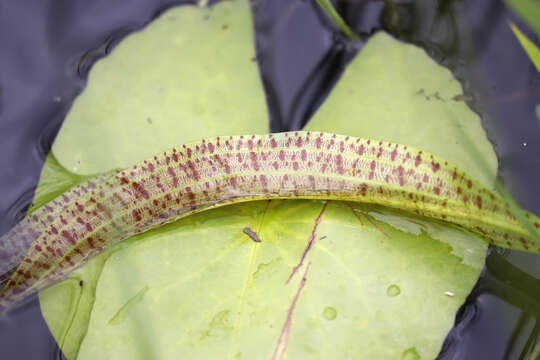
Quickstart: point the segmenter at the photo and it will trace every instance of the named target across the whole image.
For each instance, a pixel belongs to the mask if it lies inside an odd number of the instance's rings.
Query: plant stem
[[[333,6],[330,0],[316,0],[317,3],[326,14],[334,23],[341,31],[344,34],[351,40],[357,40],[358,37],[349,27]]]

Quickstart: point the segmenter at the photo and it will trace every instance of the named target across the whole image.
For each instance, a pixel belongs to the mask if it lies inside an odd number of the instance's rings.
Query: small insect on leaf
[[[243,230],[243,232],[249,236],[253,241],[257,242],[261,242],[261,239],[259,238],[257,233],[253,230],[248,227],[245,227]]]

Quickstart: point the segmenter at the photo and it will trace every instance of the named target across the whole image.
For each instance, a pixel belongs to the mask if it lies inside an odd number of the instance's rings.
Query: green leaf
[[[482,268],[486,249],[484,242],[450,225],[403,214],[380,207],[330,202],[296,200],[245,203],[204,212],[119,243],[75,272],[68,279],[39,294],[43,315],[68,359],[229,358],[238,359],[271,358],[281,338],[280,352],[286,346],[288,358],[434,358],[453,323],[455,314],[476,281]],[[444,118],[457,118],[489,161],[491,171],[496,172],[495,157],[476,116],[462,103],[445,97],[461,94],[461,87],[448,71],[436,65],[423,51],[378,33],[351,64],[325,105],[309,127],[390,140],[397,132],[398,140],[447,157],[459,165],[473,167],[447,133],[455,126]],[[93,147],[81,142],[52,148],[54,153],[67,168],[85,173],[111,170],[151,151],[163,137],[162,129],[149,128],[126,137],[117,130],[131,126],[132,117],[102,122],[90,120],[104,118],[108,110],[123,106],[123,88],[114,96],[113,85],[134,73],[142,75],[148,71],[144,53],[135,53],[157,39],[149,35],[117,49],[94,67],[102,63],[117,70],[98,81],[91,75],[88,91],[96,93],[93,104],[75,103],[86,117],[70,115],[71,125],[63,127],[60,135],[66,139],[84,132],[100,134]],[[247,0],[215,4],[210,12],[184,7],[172,10],[177,16],[163,31],[184,35],[174,24],[192,21],[183,17],[198,17],[187,31],[198,40],[189,43],[223,52],[222,44],[239,43],[225,63],[215,56],[194,57],[190,62],[204,68],[217,61],[231,80],[258,70],[236,65],[235,56],[242,59],[253,52]],[[246,105],[265,101],[260,85],[238,89],[236,81],[220,83],[224,92],[236,92],[225,105],[208,101],[207,115],[185,123],[172,121],[166,124],[166,130],[179,136],[178,144],[191,131],[201,137],[217,134],[263,132],[269,127],[266,117],[256,116],[260,109]],[[243,23],[242,34],[235,34],[219,45],[211,43],[213,34],[197,30],[208,22],[196,11],[207,12],[220,24],[227,15],[231,29]],[[201,98],[210,98],[213,88],[206,92],[177,89],[179,101],[159,108],[165,119]],[[312,233],[316,240],[298,273],[285,285],[293,267],[299,263]],[[144,91],[153,92],[147,87],[132,105],[143,111],[148,105]],[[256,243],[242,231],[246,227],[256,231],[262,242]],[[171,48],[162,48],[161,57],[179,57]],[[150,70],[158,80],[172,75],[166,69],[161,73]],[[119,66],[135,59],[138,69]],[[101,143],[110,150],[108,158],[98,149]],[[229,121],[239,111],[247,112],[241,118]],[[481,172],[483,182],[492,183],[488,175]],[[41,181],[47,184],[48,172],[44,170]],[[401,94],[408,88],[415,90],[412,94]],[[169,11],[160,19],[171,19]],[[157,27],[151,26],[136,37]],[[138,152],[136,157],[124,147]],[[292,319],[287,327],[288,312]]]
[[[326,14],[341,31],[344,34],[351,40],[357,40],[358,37],[349,27],[333,6],[330,0],[316,0],[318,4],[323,10]]]
[[[510,21],[509,25],[511,29],[514,33],[516,37],[527,54],[535,66],[540,73],[540,49],[530,40]]]
[[[95,299],[96,286],[105,262],[115,247],[104,252],[87,262],[84,266],[76,270],[65,280],[47,289],[39,294],[40,304],[43,316],[52,334],[65,355],[68,359],[76,359],[80,345],[86,333],[88,326],[91,312]]]
[[[272,201],[243,204],[205,212],[145,235],[143,242],[136,239],[109,257],[100,278],[88,331],[80,349],[80,359],[113,358],[147,358],[172,359],[180,356],[191,359],[226,358],[271,358],[304,269],[286,286],[285,281],[301,257],[323,203],[306,201]],[[433,358],[439,350],[442,338],[451,326],[456,308],[464,301],[481,268],[485,246],[454,229],[378,208],[354,206],[354,210],[339,202],[331,202],[326,209],[316,233],[317,240],[307,257],[311,264],[304,288],[295,307],[287,353],[289,358],[341,358],[364,356],[368,358],[398,358],[412,347],[424,358]],[[246,226],[256,230],[262,242],[256,243],[241,231]],[[374,227],[366,219],[363,226],[356,218],[366,211],[380,229]],[[397,222],[401,230],[383,221]],[[444,295],[450,290],[455,296]]]
[[[44,166],[31,211],[87,178],[87,174],[101,173],[124,167],[175,145],[212,135],[268,132],[268,120],[263,89],[254,57],[253,32],[247,1],[222,2],[210,9],[185,6],[171,9],[140,32],[129,36],[116,47],[109,56],[97,62],[91,70],[87,88],[76,100],[59,133]],[[42,312],[54,336],[68,359],[75,359],[87,329],[97,284],[104,263],[110,254],[108,250],[71,275],[69,279],[39,294]]]
[[[241,0],[208,8],[185,6],[172,9],[141,31],[131,35],[118,44],[107,58],[96,63],[90,72],[87,87],[75,101],[72,109],[65,120],[52,148],[59,163],[68,170],[77,174],[95,174],[115,168],[123,168],[177,145],[212,136],[268,132],[269,124],[264,95],[255,57],[254,40],[249,10]]]
[[[540,2],[537,0],[504,0],[504,2],[524,20],[527,24],[529,26],[535,31],[538,36],[540,36]]]
[[[85,181],[93,177],[92,175],[83,176],[68,172],[67,170],[60,165],[52,152],[46,159],[42,170],[39,185],[35,192],[34,201],[31,205],[28,211],[30,213],[55,198],[60,194],[68,190],[76,185]],[[115,171],[113,168],[109,171]]]
[[[449,70],[437,64],[421,48],[401,44],[386,34],[381,32],[373,36],[357,57],[346,69],[343,77],[333,90],[324,104],[317,112],[307,126],[305,130],[321,130],[406,144],[433,153],[456,165],[488,187],[493,189],[497,166],[497,158],[482,128],[479,116],[472,112],[464,101],[457,100],[463,93],[462,87]],[[471,156],[471,145],[483,156],[479,158]],[[463,135],[467,135],[469,142]]]

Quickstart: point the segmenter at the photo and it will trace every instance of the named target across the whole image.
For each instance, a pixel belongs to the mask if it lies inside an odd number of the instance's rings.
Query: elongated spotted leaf
[[[347,200],[384,205],[456,224],[481,235],[492,244],[507,248],[540,253],[540,245],[513,215],[500,197],[452,165],[432,155],[403,145],[326,133],[295,132],[277,134],[219,137],[181,146],[137,164],[123,171],[81,184],[38,210],[1,239],[3,262],[12,265],[21,258],[21,253],[31,244],[23,261],[0,292],[1,306],[6,307],[60,279],[103,249],[119,241],[197,212],[224,205],[254,200],[287,198]],[[535,215],[524,213],[538,230],[540,221]]]

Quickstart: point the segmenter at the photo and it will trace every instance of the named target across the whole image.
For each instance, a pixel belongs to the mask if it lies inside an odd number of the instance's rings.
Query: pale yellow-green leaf
[[[96,359],[106,355],[116,359],[173,359],[181,356],[191,359],[224,358],[267,359],[271,357],[303,270],[286,286],[285,281],[300,258],[323,203],[303,201],[273,201],[266,210],[267,202],[257,202],[209,211],[189,218],[169,227],[145,235],[144,241],[135,241],[109,257],[100,278],[88,333],[82,343],[79,359]],[[444,226],[370,207],[354,207],[360,211],[376,212],[381,216],[399,216],[402,225],[420,229],[418,233],[398,230],[381,222],[377,222],[390,239],[367,222],[363,227],[350,209],[340,202],[331,202],[324,213],[317,234],[317,240],[308,257],[312,264],[294,313],[288,350],[288,359],[399,358],[408,348],[414,348],[424,358],[433,358],[439,350],[441,339],[451,326],[455,309],[463,302],[480,270],[486,246],[468,237],[459,256],[452,255],[451,243],[464,236],[458,231]],[[257,230],[262,243],[256,243],[241,231],[246,225]],[[449,290],[454,296],[444,295]]]
[[[96,63],[89,73],[88,86],[77,99],[65,120],[52,148],[58,162],[68,170],[77,174],[93,174],[119,167],[123,168],[174,146],[210,136],[268,132],[267,109],[255,56],[254,41],[249,7],[242,1],[227,1],[211,8],[184,6],[171,9],[141,31],[131,35],[118,44],[107,59]]]
[[[94,303],[96,286],[105,262],[111,250],[104,252],[91,260],[83,267],[78,269],[71,274],[69,278],[39,293],[39,298],[43,316],[56,341],[68,359],[76,359],[80,344],[86,333],[90,317],[90,313]]]
[[[371,38],[354,61],[347,67],[342,78],[333,90],[326,101],[306,126],[306,130],[324,130],[328,132],[336,132],[359,137],[365,137],[405,144],[433,153],[457,165],[487,186],[493,188],[497,165],[497,158],[481,126],[480,117],[470,110],[465,102],[453,100],[455,96],[463,94],[462,87],[449,70],[437,64],[419,47],[408,45],[395,46],[399,43],[385,33],[380,32]],[[478,159],[471,151],[470,145],[474,146],[482,158]],[[465,136],[473,140],[467,143]]]
[[[40,294],[42,310],[53,334],[69,358],[160,359],[267,359],[271,357],[305,267],[285,286],[290,270],[300,259],[323,202],[297,200],[246,203],[208,211],[124,241],[77,271],[67,280]],[[317,229],[316,242],[306,259],[311,265],[292,318],[287,357],[291,359],[364,358],[434,358],[454,320],[455,313],[473,286],[482,268],[486,247],[484,242],[454,227],[380,208],[354,204],[352,209],[342,202],[330,202]],[[352,63],[336,89],[320,110],[326,117],[318,116],[313,127],[322,130],[389,139],[397,132],[400,142],[427,149],[442,156],[452,148],[461,151],[460,143],[442,141],[455,124],[440,118],[455,116],[466,121],[460,123],[488,159],[495,158],[476,117],[461,103],[449,100],[426,99],[438,91],[441,99],[447,86],[461,94],[461,89],[448,71],[437,66],[422,51],[394,40],[384,33],[372,38]],[[128,138],[117,135],[119,124],[104,122],[100,130],[105,143],[114,142],[109,160],[93,146],[81,144],[52,148],[55,155],[70,167],[83,157],[91,166],[81,172],[107,171],[134,160],[125,149],[137,144],[151,153],[162,137],[160,130],[151,127]],[[168,122],[167,131],[183,136],[191,131],[203,136],[221,133],[262,133],[268,128],[268,120],[245,103],[263,102],[264,96],[259,84],[248,93],[243,92],[229,98],[231,112],[183,122]],[[122,106],[122,88],[115,95],[110,87],[109,94],[94,98],[99,103],[80,108],[90,119],[107,115],[101,108]],[[247,1],[217,4],[209,15],[219,17],[221,7],[239,6],[238,22],[250,25]],[[184,89],[188,94],[173,94],[184,100],[159,110],[171,114],[197,100],[198,93]],[[90,85],[98,90],[133,74],[120,67],[108,77]],[[424,100],[390,95],[404,83],[412,89],[425,89]],[[89,121],[79,117],[60,131],[69,134],[88,131]],[[139,75],[149,71],[158,79],[170,74],[149,69],[143,58],[137,58]],[[251,28],[245,28],[246,34],[227,40],[232,43],[250,40],[246,53],[253,52]],[[205,47],[212,36],[189,28],[199,47]],[[240,77],[247,71],[239,61],[238,66],[223,65],[229,76]],[[256,231],[263,242],[257,244],[241,231],[247,226]],[[470,166],[468,157],[449,154],[448,158],[462,167]],[[343,92],[343,84],[350,84],[352,90],[372,88],[371,94],[364,90],[354,96]],[[199,66],[218,60],[211,57],[193,57]],[[368,111],[356,105],[365,101],[364,95],[372,97]],[[230,116],[238,111],[250,112],[235,123]],[[194,9],[178,8],[178,18],[194,13]],[[145,48],[144,41],[155,41],[149,37],[134,43],[133,48]],[[129,58],[115,59],[113,55],[101,62],[128,62]],[[143,111],[147,105],[143,95],[135,106]],[[428,125],[418,106],[434,120]],[[129,128],[131,118],[116,120]],[[232,49],[235,57],[243,58],[246,54]],[[368,65],[377,63],[384,67],[377,71]],[[402,123],[405,118],[408,127],[419,131],[406,131]],[[489,161],[490,169],[494,174],[496,162]],[[424,65],[421,71],[413,71],[419,63]],[[206,26],[202,16],[201,22],[190,26]],[[42,181],[47,182],[48,173],[44,171]],[[381,72],[394,74],[387,79]],[[214,129],[204,135],[206,127]],[[389,54],[398,61],[389,61]],[[484,183],[491,180],[484,174]]]

